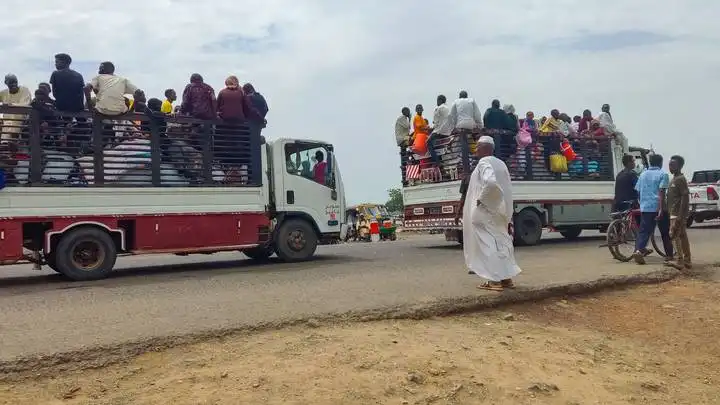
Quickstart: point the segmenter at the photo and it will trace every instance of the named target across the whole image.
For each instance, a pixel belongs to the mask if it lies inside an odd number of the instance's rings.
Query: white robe
[[[508,224],[512,222],[513,210],[513,204],[511,180],[509,172],[504,162],[492,156],[481,158],[470,178],[463,213],[463,247],[466,265],[469,269],[482,278],[497,282],[514,277],[522,271],[515,262],[513,240],[508,231]]]

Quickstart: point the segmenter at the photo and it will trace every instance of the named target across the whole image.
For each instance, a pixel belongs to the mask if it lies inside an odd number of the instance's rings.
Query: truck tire
[[[112,271],[117,258],[117,249],[114,242],[108,233],[97,228],[81,227],[70,231],[62,236],[53,253],[55,255],[56,271],[75,281],[85,281],[102,279],[108,276]]]
[[[691,228],[694,222],[694,217],[691,215],[690,215],[687,220],[686,225],[687,228]],[[699,223],[702,221],[696,221]]]
[[[57,261],[55,252],[48,253],[50,254],[45,255],[45,263],[49,268],[58,273],[59,273],[57,265]]]
[[[560,234],[565,238],[569,240],[574,240],[578,238],[582,232],[582,228],[578,227],[569,227],[571,228],[566,228],[560,231]]]
[[[272,246],[265,245],[261,245],[250,249],[243,250],[243,253],[249,258],[253,260],[260,261],[266,261],[275,252]]]
[[[540,240],[542,236],[543,224],[538,214],[534,210],[528,209],[524,209],[514,217],[514,240],[517,245],[524,246],[529,246],[536,245]]]
[[[275,251],[281,260],[290,262],[307,260],[311,258],[316,250],[318,242],[318,236],[313,228],[307,221],[300,219],[289,219],[280,226],[276,238]]]

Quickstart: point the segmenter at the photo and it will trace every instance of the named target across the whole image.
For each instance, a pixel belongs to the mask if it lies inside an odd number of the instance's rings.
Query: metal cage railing
[[[0,105],[0,165],[4,173],[6,186],[120,186],[143,187],[200,186],[258,186],[262,184],[261,152],[262,139],[259,126],[246,122],[232,123],[219,120],[202,120],[181,116],[172,116],[160,113],[130,113],[119,116],[106,116],[86,111],[73,113],[16,106]]]

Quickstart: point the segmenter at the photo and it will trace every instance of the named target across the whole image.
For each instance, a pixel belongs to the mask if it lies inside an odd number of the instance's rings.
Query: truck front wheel
[[[289,219],[280,226],[277,235],[275,250],[279,258],[285,261],[301,261],[306,260],[312,257],[316,250],[318,242],[318,236],[313,228],[307,221],[300,219]]]
[[[69,231],[67,234],[63,235],[51,255],[55,256],[56,271],[75,281],[84,281],[101,279],[107,277],[112,271],[117,258],[117,249],[114,242],[108,233],[96,228],[84,227]]]
[[[268,259],[274,252],[272,246],[262,245],[248,249],[242,251],[248,258],[258,261],[264,261]]]

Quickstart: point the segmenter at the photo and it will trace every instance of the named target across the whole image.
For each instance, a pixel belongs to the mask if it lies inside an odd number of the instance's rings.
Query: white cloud
[[[270,102],[268,137],[312,137],[332,141],[336,146],[350,201],[386,199],[386,189],[399,184],[400,177],[392,127],[401,107],[423,103],[428,111],[440,92],[452,99],[460,89],[466,89],[483,104],[494,98],[514,104],[520,113],[530,109],[543,116],[554,107],[574,115],[588,107],[596,113],[603,102],[611,103],[617,124],[636,146],[653,145],[661,154],[684,154],[690,168],[716,168],[720,142],[714,121],[720,64],[720,33],[713,16],[720,16],[720,3],[700,0],[635,1],[559,0],[549,1],[519,0],[500,5],[466,0],[448,0],[442,3],[368,0],[363,2],[254,0],[201,2],[186,0],[126,0],[120,3],[76,0],[69,2],[4,0],[7,18],[0,22],[4,70],[15,73],[29,87],[50,77],[53,53],[69,52],[79,65],[94,67],[83,72],[88,80],[97,61],[114,60],[119,73],[131,79],[149,95],[159,97],[167,86],[182,89],[191,73],[198,71],[218,90],[229,73],[254,83]],[[664,43],[591,52],[560,46],[592,34],[610,34],[624,31],[644,32],[675,39]],[[248,51],[232,44],[238,37],[254,46]]]

